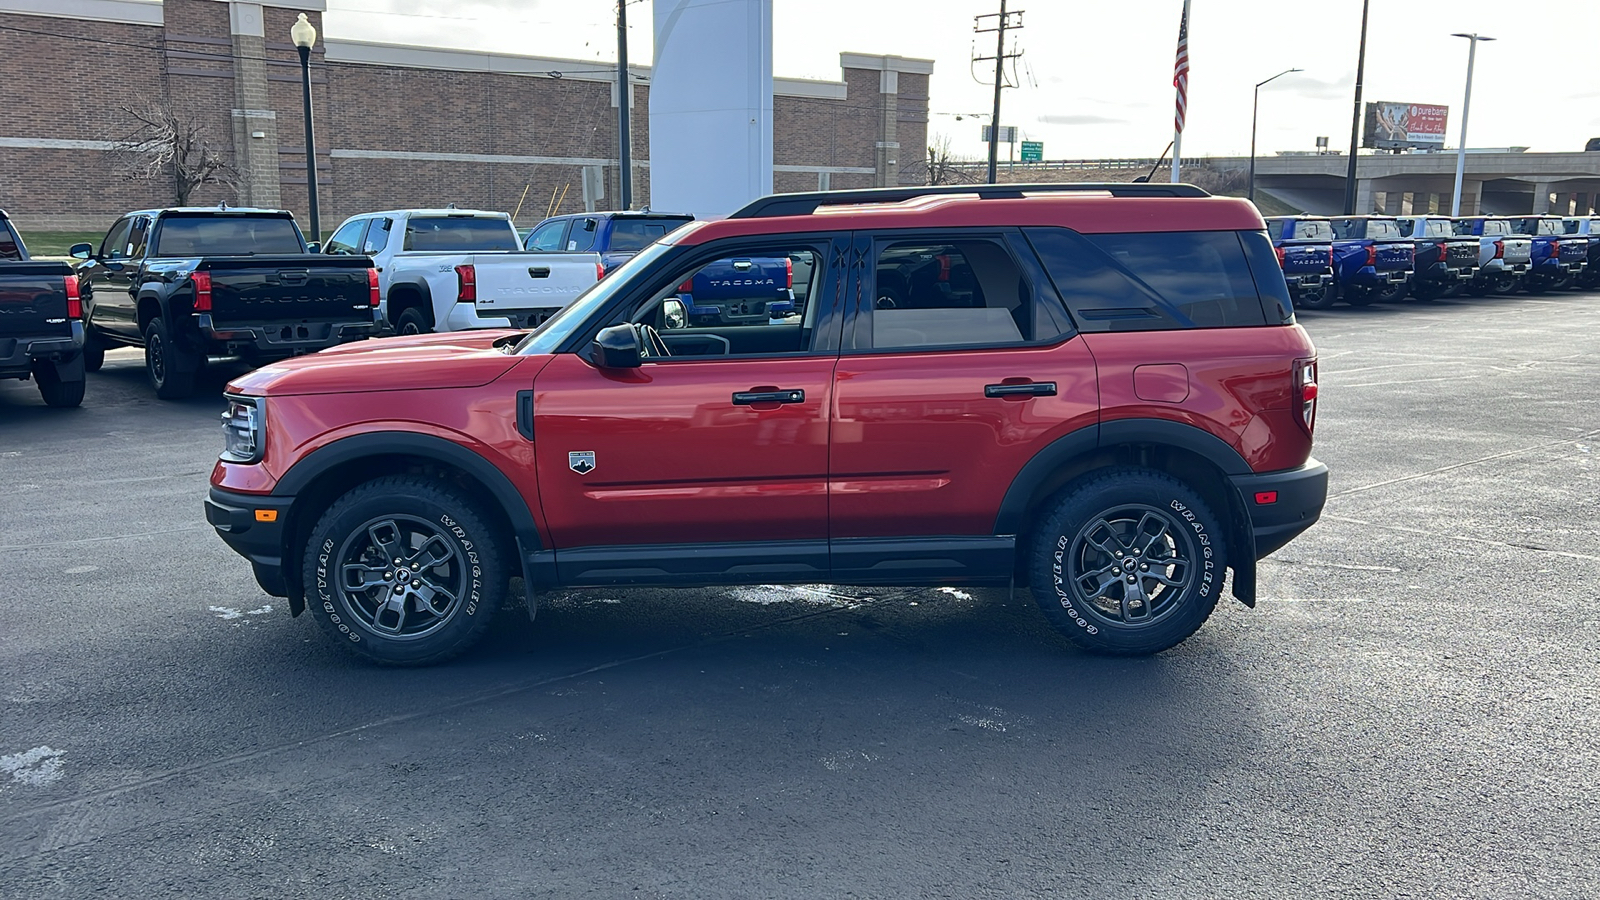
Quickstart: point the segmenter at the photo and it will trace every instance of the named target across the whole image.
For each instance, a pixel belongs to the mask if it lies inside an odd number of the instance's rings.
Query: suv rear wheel
[[[1146,655],[1169,649],[1191,636],[1209,617],[1223,588],[1226,561],[1225,526],[1191,488],[1169,475],[1145,469],[1123,468],[1091,475],[1070,486],[1044,514],[1038,527],[1030,563],[1032,592],[1049,620],[1069,640],[1089,651],[1120,655]]]
[[[449,660],[466,650],[482,636],[504,598],[508,577],[494,535],[476,504],[453,487],[416,476],[389,476],[361,484],[335,501],[312,529],[304,555],[303,582],[308,603],[325,629],[353,652],[379,662],[396,665],[429,665]]]

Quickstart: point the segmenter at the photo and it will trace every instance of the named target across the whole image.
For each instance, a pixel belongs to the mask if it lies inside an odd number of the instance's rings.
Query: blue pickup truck
[[[1578,284],[1585,289],[1593,289],[1600,286],[1600,217],[1590,216],[1568,217],[1564,221],[1566,237],[1562,240],[1569,240],[1586,243],[1587,255],[1583,268],[1578,277]]]
[[[650,212],[608,211],[562,215],[545,219],[524,238],[524,249],[530,251],[559,252],[591,252],[599,254],[605,271],[609,272],[658,239],[694,220],[692,215]]]
[[[1352,305],[1367,305],[1373,302],[1402,299],[1407,292],[1414,265],[1415,245],[1403,232],[1395,218],[1378,216],[1352,216],[1332,219],[1335,280],[1341,297]]]
[[[1332,240],[1334,236],[1331,222],[1325,218],[1298,216],[1266,218],[1269,234],[1293,301],[1297,307],[1320,309],[1332,306],[1338,297],[1334,281]]]
[[[1538,294],[1570,287],[1575,281],[1588,257],[1588,244],[1586,240],[1566,239],[1566,228],[1562,217],[1551,215],[1538,215],[1512,218],[1512,226],[1516,233],[1531,238],[1533,242],[1531,264],[1522,286],[1530,293]]]

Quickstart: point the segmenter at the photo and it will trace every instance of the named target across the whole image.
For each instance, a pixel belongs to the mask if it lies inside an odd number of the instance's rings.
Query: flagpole
[[[1186,116],[1188,63],[1187,35],[1190,7],[1190,0],[1184,0],[1174,78],[1174,86],[1176,91],[1173,151],[1173,163],[1171,169],[1171,183],[1181,182],[1182,133]]]

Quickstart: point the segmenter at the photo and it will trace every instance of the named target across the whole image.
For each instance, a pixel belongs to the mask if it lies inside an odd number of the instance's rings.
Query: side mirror
[[[322,253],[322,246],[320,242],[316,241],[312,241],[307,243],[307,252],[313,254]]]
[[[73,258],[81,260],[87,260],[92,258],[94,250],[93,245],[86,243],[78,243],[72,245],[69,250],[69,255]]]
[[[666,299],[662,305],[663,327],[667,329],[680,329],[687,327],[687,312],[684,304],[680,299]]]
[[[637,368],[641,366],[642,352],[639,335],[634,326],[626,323],[607,327],[598,333],[591,346],[591,354],[594,362],[602,368],[613,369]]]

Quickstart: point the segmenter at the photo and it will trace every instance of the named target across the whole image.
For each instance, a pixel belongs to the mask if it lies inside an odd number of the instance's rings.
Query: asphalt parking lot
[[[477,651],[444,668],[394,671],[355,662],[307,618],[293,619],[204,524],[200,502],[217,449],[220,372],[202,400],[157,402],[132,351],[113,352],[80,411],[46,410],[30,383],[0,382],[0,896],[381,897],[1593,897],[1600,892],[1600,611],[1600,294],[1416,302],[1302,314],[1323,359],[1317,455],[1333,469],[1330,503],[1322,523],[1264,563],[1258,609],[1227,601],[1195,638],[1156,659],[1110,660],[1080,654],[1050,630],[1030,599],[997,591],[806,588],[568,593],[551,597],[535,623],[509,608]]]

